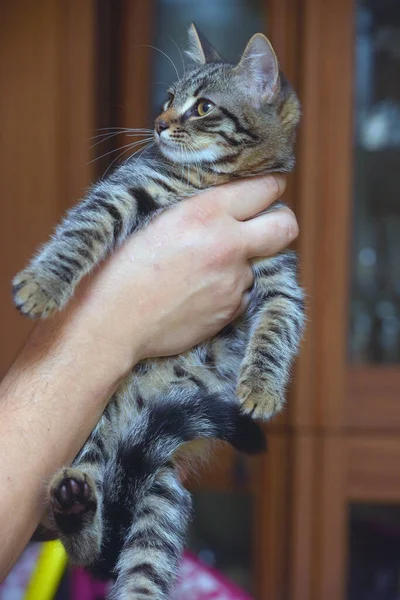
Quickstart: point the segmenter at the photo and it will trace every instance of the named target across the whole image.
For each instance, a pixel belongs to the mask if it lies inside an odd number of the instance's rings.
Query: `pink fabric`
[[[82,569],[74,569],[71,578],[71,600],[96,600],[99,598],[105,598],[107,593],[107,584],[94,580],[89,574]]]
[[[251,600],[251,598],[216,570],[204,564],[193,555],[186,553],[182,562],[180,574],[172,600],[222,600]],[[0,600],[23,600],[25,590],[39,553],[40,544],[31,544],[25,551],[5,582],[0,587]],[[107,585],[99,582],[90,577],[83,569],[73,569],[71,580],[71,600],[95,600],[106,597]]]
[[[249,596],[232,583],[215,569],[207,566],[196,557],[186,552],[181,567],[181,572],[174,595],[174,600],[208,600],[252,600]]]
[[[181,571],[173,597],[173,600],[214,600],[251,600],[251,598],[217,571],[217,570],[207,566],[200,561],[193,555],[186,553],[182,562]],[[106,596],[106,586],[91,579],[81,568],[74,571],[72,582],[72,600],[94,600],[97,598]]]

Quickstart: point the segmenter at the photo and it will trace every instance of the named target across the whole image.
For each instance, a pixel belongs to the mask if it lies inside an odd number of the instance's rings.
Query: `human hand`
[[[246,305],[246,292],[253,284],[253,275],[248,259],[275,254],[288,245],[298,234],[296,219],[290,209],[284,208],[252,218],[279,198],[285,189],[285,179],[281,176],[269,176],[262,178],[240,181],[209,190],[179,204],[158,216],[143,230],[136,233],[107,261],[78,294],[79,310],[88,316],[86,327],[100,344],[105,344],[128,370],[134,362],[144,358],[177,354],[212,336],[241,313]]]

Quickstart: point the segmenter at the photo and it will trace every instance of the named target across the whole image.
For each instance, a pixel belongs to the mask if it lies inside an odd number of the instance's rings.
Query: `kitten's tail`
[[[131,465],[135,464],[136,478],[142,469],[144,476],[166,464],[184,443],[200,439],[218,439],[229,443],[238,450],[251,455],[264,451],[266,447],[265,435],[260,426],[249,416],[242,413],[239,406],[221,395],[181,389],[169,393],[167,398],[149,404],[142,410],[120,448],[120,459],[126,454]]]

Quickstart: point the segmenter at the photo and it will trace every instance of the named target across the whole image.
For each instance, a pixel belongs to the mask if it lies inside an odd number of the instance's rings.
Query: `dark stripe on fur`
[[[255,134],[250,130],[242,126],[237,116],[232,113],[227,109],[224,107],[219,107],[222,113],[234,123],[237,133],[242,133],[246,135],[255,141],[259,140],[258,136]]]
[[[174,559],[179,551],[171,542],[161,537],[153,528],[150,531],[145,529],[134,534],[130,539],[127,547],[145,549],[155,549],[163,552]]]
[[[196,97],[204,87],[204,82],[202,82],[196,89],[192,95]]]
[[[173,370],[175,375],[179,378],[186,377],[188,376],[188,372],[185,369],[178,365],[174,365]]]
[[[259,350],[259,354],[262,356],[269,362],[277,368],[281,367],[280,366],[280,362],[269,352],[260,348]]]
[[[203,383],[201,379],[193,375],[192,374],[189,378],[189,380],[193,382],[200,390],[202,390],[206,391],[207,389],[206,385]]]
[[[275,298],[280,298],[288,300],[297,306],[299,310],[303,311],[305,307],[305,303],[303,299],[278,290],[272,290],[263,295],[263,300],[267,302]]]
[[[296,255],[292,252],[288,252],[280,255],[281,265],[291,270],[292,271],[296,271],[298,267],[298,256]]]
[[[12,291],[14,295],[21,289],[25,286],[25,281],[21,281],[20,283],[16,285],[14,284],[12,287]]]
[[[105,209],[109,214],[113,220],[113,237],[114,243],[118,241],[122,230],[123,224],[123,218],[121,214],[115,205],[102,199],[96,199],[96,204],[101,207]]]
[[[233,138],[227,134],[223,131],[216,131],[212,133],[215,133],[222,137],[229,145],[237,147],[241,145],[243,143]],[[227,158],[229,157],[225,157],[225,161]]]
[[[135,365],[132,371],[135,373],[145,374],[149,372],[149,366],[147,362],[143,361],[141,361]]]
[[[210,367],[214,367],[216,366],[216,362],[214,353],[212,349],[208,349],[204,358],[204,364]]]
[[[68,230],[63,233],[63,236],[68,238],[77,239],[81,241],[87,246],[91,248],[93,247],[92,239],[100,243],[104,243],[104,238],[99,231],[94,228],[93,229],[81,228],[83,229]]]
[[[141,586],[140,587],[136,587],[132,590],[132,594],[140,595],[145,596],[151,596],[152,594],[152,593],[148,588]]]
[[[222,157],[218,159],[213,161],[212,165],[225,164],[234,164],[242,153],[241,149],[240,151],[232,155],[226,156],[227,157]]]
[[[63,262],[68,264],[69,265],[78,269],[81,269],[82,267],[81,263],[77,260],[68,256],[65,255],[59,252],[58,252],[54,255],[56,256]]]
[[[47,270],[54,274],[60,279],[66,283],[69,284],[72,282],[73,278],[73,272],[67,267],[65,265],[59,264],[55,267],[47,263],[46,268]]]
[[[163,180],[156,178],[154,178],[155,183],[161,187],[168,192],[172,194],[176,195],[176,190],[170,185]]]
[[[143,575],[146,577],[164,593],[167,593],[169,586],[159,575],[152,564],[148,562],[144,562],[139,564],[125,572],[124,575],[127,579],[128,578],[135,575]]]
[[[277,171],[281,172],[281,171],[285,172],[288,170],[287,161],[286,162],[282,160],[283,161],[276,161],[271,164],[268,168],[273,172]]]
[[[143,188],[132,188],[128,191],[136,198],[137,202],[137,211],[138,215],[142,217],[148,215],[153,212],[159,208],[159,206],[149,192]]]
[[[211,114],[209,115],[208,115],[206,120],[205,123],[210,124],[208,123],[215,124],[222,122],[224,119],[224,117],[222,115],[218,114]]]
[[[157,482],[155,482],[151,490],[151,494],[153,494],[162,498],[166,500],[172,504],[176,504],[177,499],[175,494],[172,490]]]

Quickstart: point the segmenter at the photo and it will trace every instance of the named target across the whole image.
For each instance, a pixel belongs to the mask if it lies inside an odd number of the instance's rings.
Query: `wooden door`
[[[400,503],[400,479],[398,434],[400,423],[399,386],[400,382],[399,307],[397,288],[400,278],[397,271],[397,246],[400,235],[398,196],[399,192],[400,144],[396,135],[400,103],[398,37],[400,15],[398,2],[308,0],[304,2],[302,83],[306,108],[311,119],[304,130],[304,166],[301,171],[308,193],[299,210],[307,210],[310,230],[308,265],[313,265],[314,277],[309,290],[311,296],[312,370],[308,373],[312,383],[310,428],[308,434],[301,424],[299,432],[310,436],[312,448],[312,492],[301,483],[302,494],[312,500],[313,512],[308,532],[299,526],[293,544],[292,598],[336,600],[356,597],[353,568],[361,554],[354,544],[354,528],[367,514],[377,525],[395,528],[398,508],[386,506]],[[371,597],[385,597],[386,591],[375,589],[371,578],[370,587],[363,591]],[[302,554],[303,543],[311,552],[306,576]],[[298,505],[291,515],[300,524],[302,517]],[[307,578],[307,594],[297,585]],[[364,572],[375,567],[364,563]]]
[[[62,212],[81,195],[91,176],[90,155],[90,137],[93,133],[94,119],[94,2],[74,0],[67,2],[16,0],[0,4],[0,75],[1,81],[0,108],[0,185],[3,217],[0,221],[1,257],[0,302],[1,325],[0,374],[4,373],[23,342],[32,324],[18,314],[11,301],[11,279],[24,266],[36,247],[46,240]]]

